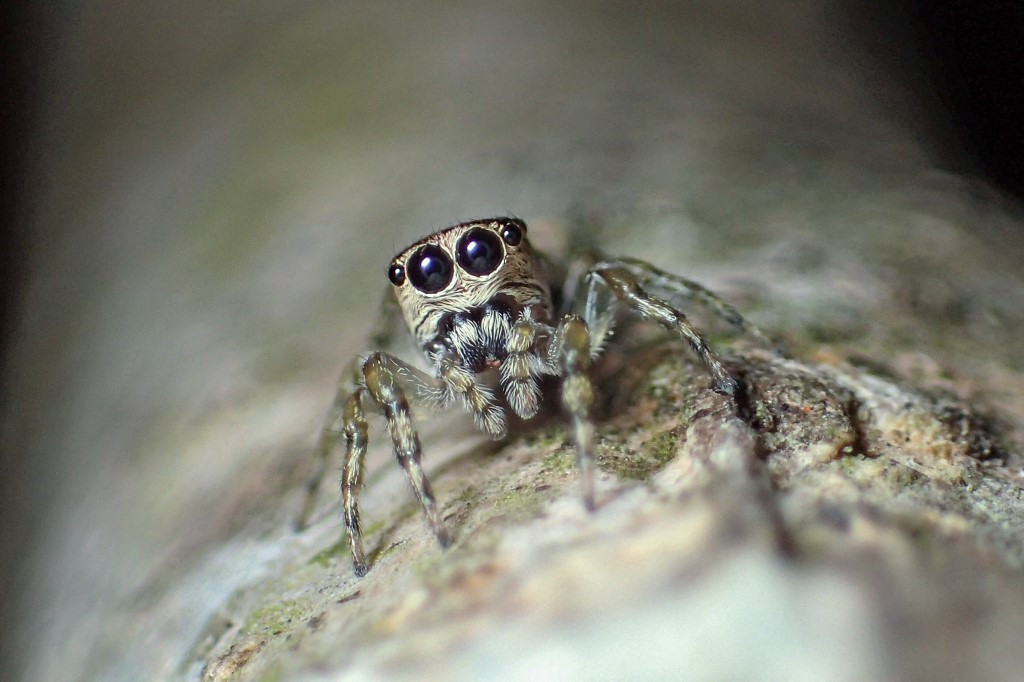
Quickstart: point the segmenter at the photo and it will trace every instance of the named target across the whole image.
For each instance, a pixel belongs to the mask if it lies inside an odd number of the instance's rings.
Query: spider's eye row
[[[405,268],[397,263],[392,263],[388,270],[388,278],[394,286],[401,286],[406,280]]]
[[[458,241],[456,252],[458,263],[469,275],[480,276],[490,274],[499,266],[504,256],[502,245],[497,236],[491,231],[479,227],[472,229]]]
[[[446,288],[453,278],[453,264],[449,256],[438,246],[432,244],[428,244],[419,248],[410,257],[407,264],[409,280],[416,289],[424,293],[436,293]]]
[[[502,238],[509,246],[516,246],[522,241],[526,228],[525,223],[518,220],[512,220],[502,226],[501,233]]]

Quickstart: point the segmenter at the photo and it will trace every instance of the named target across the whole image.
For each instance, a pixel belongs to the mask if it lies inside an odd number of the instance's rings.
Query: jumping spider
[[[594,426],[590,415],[596,397],[588,371],[611,332],[617,302],[681,335],[711,373],[713,391],[733,397],[738,385],[698,331],[669,301],[682,299],[700,301],[733,325],[763,339],[734,309],[702,286],[634,259],[582,259],[568,266],[566,280],[556,292],[562,301],[561,311],[554,309],[548,262],[532,248],[526,237],[527,225],[519,219],[502,217],[457,224],[424,237],[397,255],[387,268],[396,304],[432,369],[428,374],[387,353],[378,350],[356,360],[343,380],[320,437],[320,467],[312,479],[299,526],[305,526],[329,456],[343,433],[347,448],[341,478],[343,512],[356,575],[363,576],[369,568],[362,541],[357,494],[361,486],[368,439],[364,408],[367,402],[385,416],[396,454],[439,544],[448,546],[450,537],[421,464],[421,444],[410,413],[410,403],[438,408],[459,400],[473,415],[477,426],[496,440],[506,435],[506,416],[495,391],[502,390],[507,407],[524,420],[536,416],[541,405],[540,379],[547,374],[561,379],[561,403],[572,420],[583,501],[588,510],[594,510]]]

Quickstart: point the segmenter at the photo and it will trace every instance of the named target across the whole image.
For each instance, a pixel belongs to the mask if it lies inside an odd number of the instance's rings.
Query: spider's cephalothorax
[[[431,234],[398,254],[387,268],[396,304],[432,369],[428,374],[391,355],[377,350],[360,359],[345,376],[322,433],[320,467],[311,482],[300,525],[305,525],[329,455],[343,433],[347,447],[341,482],[344,518],[356,573],[362,576],[369,567],[362,543],[357,497],[368,439],[364,410],[367,405],[385,415],[398,462],[402,465],[435,535],[444,547],[450,538],[421,464],[421,445],[412,421],[410,405],[444,406],[457,401],[472,413],[478,426],[496,439],[506,434],[506,415],[495,391],[501,391],[509,408],[524,420],[536,415],[541,403],[540,379],[548,374],[561,380],[561,401],[573,424],[584,503],[594,508],[594,428],[590,417],[595,394],[587,371],[610,334],[617,301],[642,317],[655,320],[683,337],[709,370],[714,391],[733,396],[737,384],[695,328],[670,302],[682,299],[703,303],[733,324],[763,339],[736,311],[702,286],[634,259],[586,259],[570,265],[565,283],[549,283],[548,274],[527,240],[525,222],[511,217],[464,222]],[[564,309],[557,317],[552,305],[551,284],[560,287]]]
[[[493,331],[493,323],[504,317],[504,333],[501,338],[488,338],[486,342],[496,350],[508,330],[508,317],[523,311],[548,319],[551,314],[550,290],[533,252],[525,238],[526,226],[519,220],[501,219],[493,221],[462,224],[434,233],[411,246],[394,258],[389,268],[389,278],[408,327],[422,346],[447,338],[457,343],[469,343],[469,339],[461,338],[458,329],[474,321],[477,326]],[[474,357],[474,369],[479,371],[481,358]]]

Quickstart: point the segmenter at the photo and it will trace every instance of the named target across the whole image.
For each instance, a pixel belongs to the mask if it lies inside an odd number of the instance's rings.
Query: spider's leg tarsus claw
[[[452,545],[452,538],[446,527],[442,526],[437,530],[436,535],[438,542],[443,549],[446,549]]]
[[[716,379],[714,382],[712,387],[715,392],[726,396],[735,397],[739,390],[738,382],[733,377],[729,377],[726,379]]]

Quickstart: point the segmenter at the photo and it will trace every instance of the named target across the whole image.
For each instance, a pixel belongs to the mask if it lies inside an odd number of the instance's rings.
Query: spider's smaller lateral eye
[[[459,240],[456,250],[458,263],[467,273],[476,276],[483,276],[491,273],[499,266],[504,256],[501,242],[495,234],[489,230],[477,227],[472,229]]]
[[[454,273],[453,263],[447,253],[437,245],[427,244],[416,250],[410,257],[407,264],[409,280],[416,289],[424,293],[436,293],[446,288],[451,281]]]
[[[396,263],[392,263],[388,270],[388,277],[391,283],[395,286],[399,286],[403,285],[406,279],[406,276],[404,267]]]
[[[509,246],[515,246],[521,243],[526,230],[525,222],[517,220],[512,220],[502,226],[501,231],[501,237]]]

